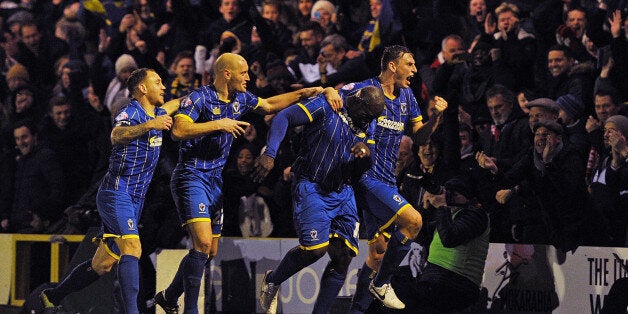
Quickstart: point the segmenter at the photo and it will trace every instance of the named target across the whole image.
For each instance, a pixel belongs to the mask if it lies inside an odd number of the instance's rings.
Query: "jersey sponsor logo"
[[[128,116],[127,112],[124,111],[120,113],[116,116],[115,121],[118,122],[122,121],[123,120],[128,120],[129,116]]]
[[[402,202],[402,200],[400,196],[396,194],[393,195],[393,200],[397,202],[399,204],[403,203]]]
[[[382,119],[378,119],[377,124],[379,126],[384,128],[393,130],[398,131],[403,131],[404,129],[404,123],[399,121],[393,121],[389,119],[383,118]]]
[[[181,103],[181,108],[186,108],[192,105],[193,102],[192,101],[190,97],[186,97]]]
[[[198,208],[199,206],[199,214],[206,214],[207,212],[207,206],[203,203],[199,203]]]
[[[318,236],[317,230],[313,229],[310,232],[310,236],[312,240],[317,240],[319,239]]]
[[[345,85],[341,88],[344,90],[348,90],[348,91],[353,89],[355,88],[355,84],[354,83],[350,83]]]
[[[233,113],[238,113],[240,112],[240,108],[241,108],[240,104],[237,100],[232,103]]]
[[[133,220],[129,218],[127,221],[128,229],[129,230],[135,230],[135,225]]]
[[[212,113],[215,115],[220,115],[221,113],[221,112],[220,108],[216,107],[215,107],[212,109]]]
[[[150,138],[149,139],[149,146],[152,147],[158,147],[162,146],[162,137],[160,136],[154,136]]]
[[[401,114],[406,115],[407,113],[407,103],[403,102],[399,104],[401,105],[400,106]]]

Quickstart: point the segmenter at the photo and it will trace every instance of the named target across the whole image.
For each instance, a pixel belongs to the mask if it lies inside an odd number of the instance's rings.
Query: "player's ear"
[[[145,84],[139,84],[138,87],[138,89],[141,93],[146,94],[147,92],[147,88]]]

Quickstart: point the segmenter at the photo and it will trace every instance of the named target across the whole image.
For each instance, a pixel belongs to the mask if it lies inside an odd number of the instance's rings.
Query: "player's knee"
[[[119,245],[121,255],[130,255],[138,258],[139,259],[142,253],[141,244],[140,240],[136,238],[131,238],[133,239],[123,239],[118,243]]]
[[[116,260],[111,257],[112,258],[102,259],[96,258],[92,259],[92,268],[99,276],[103,276],[111,271],[116,262]]]
[[[401,229],[404,234],[409,238],[413,239],[417,237],[422,227],[423,223],[421,214],[412,207],[412,214],[407,218],[406,223]]]
[[[328,251],[331,260],[332,266],[336,271],[337,273],[342,274],[346,273],[353,256],[352,250],[341,241],[335,241],[337,242],[330,246]]]

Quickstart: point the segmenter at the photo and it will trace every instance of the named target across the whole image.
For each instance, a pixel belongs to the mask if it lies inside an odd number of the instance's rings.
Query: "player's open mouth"
[[[415,76],[413,75],[411,75],[406,78],[406,82],[409,86],[411,84],[410,80]]]

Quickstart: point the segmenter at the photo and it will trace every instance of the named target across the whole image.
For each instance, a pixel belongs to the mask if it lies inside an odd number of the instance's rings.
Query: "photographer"
[[[478,297],[489,245],[489,221],[487,213],[482,208],[475,204],[472,188],[464,179],[457,177],[447,181],[444,186],[444,193],[438,194],[425,193],[423,200],[428,210],[433,212],[433,218],[426,226],[434,236],[430,246],[427,264],[420,278],[416,281],[404,282],[391,282],[400,299],[405,303],[407,312],[446,312],[464,309],[475,303]]]

